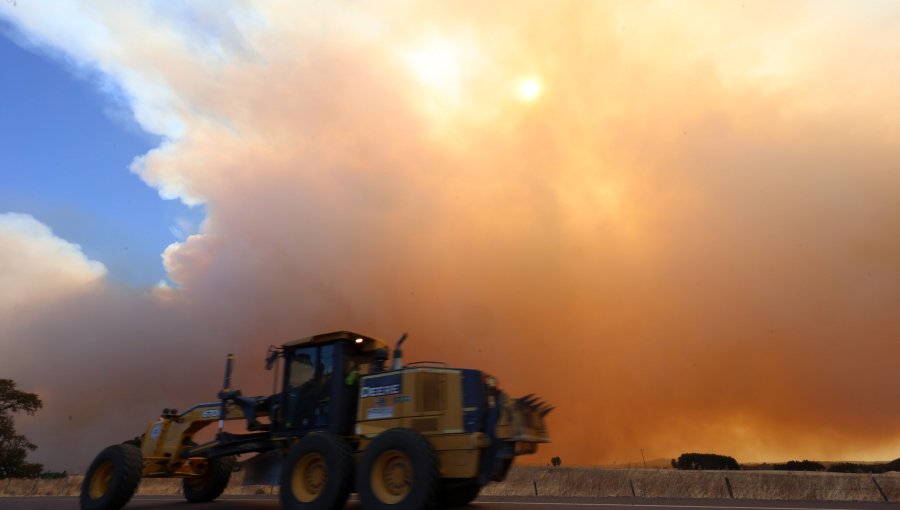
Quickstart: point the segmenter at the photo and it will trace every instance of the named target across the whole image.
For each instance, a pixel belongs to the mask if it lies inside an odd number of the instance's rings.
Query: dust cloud
[[[132,169],[165,197],[205,204],[209,215],[201,231],[163,253],[170,285],[139,291],[119,287],[110,275],[80,293],[36,300],[0,323],[0,374],[41,393],[47,408],[19,424],[40,447],[33,457],[51,467],[80,470],[103,445],[138,435],[158,410],[215,398],[226,352],[238,353],[236,384],[248,393],[268,393],[271,383],[261,364],[266,346],[329,330],[350,329],[391,340],[408,331],[407,357],[484,368],[514,395],[536,392],[558,408],[548,417],[553,443],[525,462],[545,463],[558,454],[566,465],[619,463],[701,450],[731,455],[742,462],[798,458],[876,460],[900,457],[895,361],[900,355],[900,165],[897,102],[900,9],[886,4],[727,2],[511,2],[437,4],[234,2],[207,8],[113,3],[70,6],[69,26],[61,28],[29,2],[2,9],[31,43],[103,72],[125,92],[142,127],[167,141],[135,162]]]

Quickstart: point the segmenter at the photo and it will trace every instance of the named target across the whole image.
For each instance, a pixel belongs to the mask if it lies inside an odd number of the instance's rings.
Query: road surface
[[[478,498],[468,509],[473,510],[640,510],[712,510],[716,509],[741,510],[897,510],[899,505],[890,503],[855,502],[792,501],[719,500],[709,499],[603,498],[504,497],[484,496]],[[213,503],[201,504],[188,504],[179,496],[140,496],[133,499],[124,509],[159,510],[278,510],[280,506],[276,496],[225,496]],[[0,497],[0,510],[77,510],[79,506],[77,497]],[[351,500],[345,510],[361,510],[359,503]]]

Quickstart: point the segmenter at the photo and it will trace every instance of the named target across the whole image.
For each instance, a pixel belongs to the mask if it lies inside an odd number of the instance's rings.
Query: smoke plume
[[[703,450],[732,455],[740,461],[800,459],[887,459],[900,456],[896,400],[900,374],[893,365],[900,354],[900,173],[898,96],[899,8],[884,4],[729,2],[428,2],[233,2],[209,4],[55,2],[52,15],[34,1],[1,6],[0,13],[18,26],[22,42],[102,73],[145,130],[164,137],[162,145],[135,159],[131,169],[164,197],[207,206],[202,232],[164,250],[170,285],[140,292],[122,288],[109,275],[88,279],[78,291],[43,297],[25,313],[4,316],[0,374],[41,393],[47,408],[20,424],[40,448],[34,457],[52,467],[80,470],[105,443],[138,435],[159,409],[214,399],[227,352],[239,354],[236,383],[248,393],[267,393],[271,384],[261,365],[265,346],[325,331],[350,328],[390,340],[409,331],[408,359],[440,359],[489,371],[513,394],[537,393],[558,407],[548,418],[553,440],[532,462],[560,455],[567,465],[620,462]],[[18,244],[1,243],[4,272],[17,273]],[[96,276],[96,267],[73,261],[75,269]]]

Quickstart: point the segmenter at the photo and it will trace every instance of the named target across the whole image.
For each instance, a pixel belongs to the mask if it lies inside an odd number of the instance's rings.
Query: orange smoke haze
[[[541,463],[558,454],[567,465],[621,462],[704,451],[733,455],[741,462],[796,459],[890,459],[900,456],[899,411],[894,409],[900,378],[900,184],[898,132],[900,9],[895,5],[830,2],[508,2],[408,3],[361,2],[216,4],[216,11],[192,6],[190,14],[120,2],[71,7],[70,27],[59,27],[27,1],[3,10],[31,40],[100,70],[126,91],[140,125],[167,141],[135,162],[133,170],[165,197],[206,204],[208,217],[201,233],[165,250],[171,285],[141,292],[120,288],[108,275],[73,294],[72,289],[0,312],[0,372],[45,397],[46,409],[19,424],[40,447],[34,457],[52,467],[80,470],[104,444],[136,436],[159,409],[215,399],[226,352],[239,355],[236,384],[250,394],[271,391],[261,360],[267,345],[329,330],[355,329],[390,340],[409,331],[407,359],[437,359],[490,371],[513,394],[537,393],[558,407],[548,418],[554,442],[526,461]]]

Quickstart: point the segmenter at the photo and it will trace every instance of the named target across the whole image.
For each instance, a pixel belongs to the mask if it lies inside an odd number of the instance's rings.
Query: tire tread
[[[351,493],[353,488],[354,458],[352,449],[346,440],[329,432],[322,431],[309,433],[301,439],[292,449],[289,453],[283,468],[280,495],[280,502],[285,510],[305,509],[312,510],[326,510],[343,508]],[[314,501],[307,503],[302,503],[293,496],[291,485],[291,477],[294,466],[309,447],[324,455],[328,464],[337,460],[335,475],[338,482],[337,488],[325,488],[327,494],[323,494]],[[335,479],[329,475],[329,480]]]
[[[420,510],[434,503],[437,495],[439,476],[439,467],[437,454],[429,441],[419,432],[406,428],[392,428],[376,436],[363,453],[357,475],[359,493],[363,508],[367,510]],[[417,494],[415,486],[406,499],[394,505],[389,505],[379,500],[369,485],[371,470],[379,454],[390,449],[398,449],[409,455],[414,464],[414,483],[424,483],[425,487]],[[421,454],[421,463],[417,463],[416,458]]]
[[[80,497],[80,506],[82,510],[119,510],[130,501],[137,489],[140,482],[143,469],[143,458],[140,449],[129,442],[110,446],[101,451],[94,460],[86,473],[82,486]],[[112,461],[115,470],[111,484],[110,492],[97,499],[91,499],[90,494],[90,481],[95,468],[104,461]]]
[[[194,487],[188,478],[182,479],[182,485],[183,493],[188,502],[193,503],[197,503],[213,501],[221,495],[228,486],[234,466],[236,462],[236,457],[231,456],[208,459],[207,472],[202,477],[209,477],[204,479],[204,485],[199,488]]]

